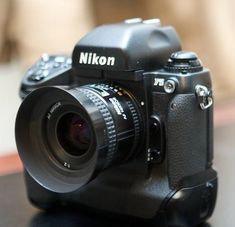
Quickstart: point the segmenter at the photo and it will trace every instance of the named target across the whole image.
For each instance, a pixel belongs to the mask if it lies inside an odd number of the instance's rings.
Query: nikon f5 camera
[[[213,160],[213,102],[211,78],[209,70],[203,66],[195,53],[181,50],[180,39],[172,26],[161,26],[158,19],[144,20],[136,18],[127,20],[122,23],[104,25],[96,28],[85,36],[75,45],[71,57],[63,55],[44,55],[27,72],[21,83],[20,95],[23,100],[16,117],[16,140],[18,151],[25,168],[25,176],[28,195],[31,202],[38,207],[46,210],[61,207],[73,206],[90,210],[147,220],[162,221],[170,225],[182,223],[191,227],[211,217],[215,205],[217,190],[217,172],[212,168]]]

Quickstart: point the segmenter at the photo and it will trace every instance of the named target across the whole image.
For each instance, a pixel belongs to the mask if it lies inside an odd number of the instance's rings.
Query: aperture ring
[[[116,151],[117,146],[116,129],[115,131],[114,121],[110,112],[108,108],[101,98],[97,94],[93,92],[88,89],[84,88],[78,88],[77,90],[83,93],[86,97],[90,99],[98,109],[103,117],[106,127],[106,134],[107,136],[106,141],[108,145],[108,149],[106,159],[104,166],[105,169],[111,162]]]

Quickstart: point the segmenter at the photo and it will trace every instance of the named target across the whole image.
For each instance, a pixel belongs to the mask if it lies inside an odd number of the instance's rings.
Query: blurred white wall
[[[14,132],[15,117],[20,103],[18,93],[20,82],[26,68],[35,62],[40,57],[42,53],[57,54],[63,53],[70,54],[76,42],[93,27],[93,21],[92,12],[89,5],[90,1],[84,0],[33,0],[0,0],[0,60],[4,58],[4,51],[7,47],[6,43],[9,42],[11,48],[6,50],[5,55],[13,56],[15,63],[0,64],[0,156],[8,154],[16,151]]]
[[[15,116],[20,103],[20,99],[18,95],[18,91],[22,73],[19,66],[14,63],[4,65],[0,65],[0,156],[11,153],[16,151],[14,136],[14,130]]]

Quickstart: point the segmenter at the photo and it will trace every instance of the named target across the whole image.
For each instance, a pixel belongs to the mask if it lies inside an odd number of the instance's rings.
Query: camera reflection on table
[[[92,226],[97,227],[124,227],[135,226],[133,227],[142,226],[146,227],[151,226],[158,227],[162,227],[167,226],[159,222],[149,223],[139,220],[128,218],[113,216],[106,213],[101,214],[94,211],[75,208],[66,209],[62,210],[56,210],[48,212],[41,211],[30,204],[26,196],[25,186],[23,178],[23,172],[20,173],[13,174],[2,176],[0,178],[0,199],[1,203],[0,208],[0,226],[13,226],[36,227],[61,227],[59,226],[66,227],[88,227]],[[197,227],[211,227],[215,225],[202,224]],[[184,225],[180,225],[180,226],[184,227]]]
[[[139,226],[152,227],[150,226],[159,227],[169,226],[163,223],[150,223],[145,221],[127,218],[122,218],[104,217],[106,216],[92,214],[90,217],[88,213],[81,213],[80,211],[72,210],[57,210],[59,211],[45,212],[40,212],[35,214],[32,218],[29,225],[31,227],[45,226],[43,227],[60,226],[73,227],[77,226],[82,227],[91,227],[89,226],[98,227],[120,227]],[[197,226],[200,227],[211,227],[210,223],[203,223]],[[182,224],[180,226],[185,227],[189,227]],[[180,225],[176,224],[175,227]],[[174,227],[174,225],[171,225],[171,227]]]

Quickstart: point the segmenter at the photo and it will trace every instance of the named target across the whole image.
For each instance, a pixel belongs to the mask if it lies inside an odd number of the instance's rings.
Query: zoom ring
[[[107,153],[106,160],[104,167],[105,169],[110,164],[116,151],[117,140],[116,135],[116,131],[114,126],[114,122],[110,112],[104,102],[99,98],[97,94],[87,89],[81,88],[77,89],[82,93],[87,96],[86,97],[90,99],[98,109],[103,117],[106,127],[107,133],[107,137],[108,149]]]

